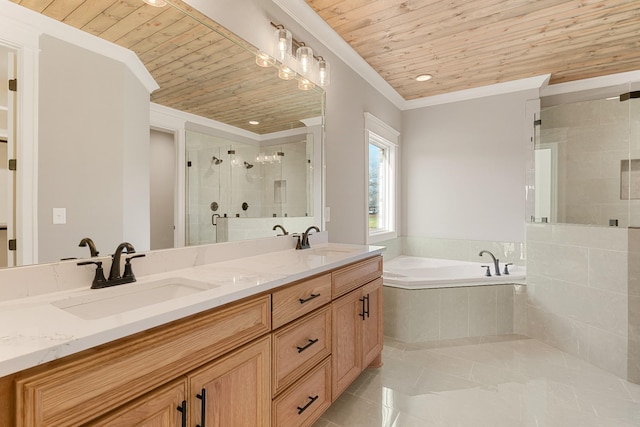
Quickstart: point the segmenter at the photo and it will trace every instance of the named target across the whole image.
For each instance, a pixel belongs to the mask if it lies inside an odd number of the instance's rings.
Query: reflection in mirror
[[[298,180],[281,176],[252,194],[253,200],[234,200],[242,194],[230,192],[229,215],[248,214],[259,208],[272,221],[273,212],[295,223],[294,216],[321,226],[320,207],[322,124],[324,93],[323,89],[300,90],[296,81],[284,81],[278,78],[276,68],[262,68],[256,65],[255,48],[179,0],[170,0],[166,8],[155,8],[137,0],[124,2],[37,0],[26,2],[14,0],[3,5],[0,15],[4,23],[14,20],[19,31],[12,32],[17,36],[31,32],[29,40],[37,40],[37,47],[28,46],[25,50],[37,65],[36,82],[21,86],[37,88],[37,114],[33,115],[34,135],[32,145],[37,157],[17,159],[21,165],[33,163],[34,192],[17,195],[18,210],[22,199],[29,200],[38,210],[30,217],[34,227],[16,226],[29,240],[17,245],[24,254],[18,257],[18,265],[36,262],[54,262],[63,258],[88,256],[77,244],[83,237],[91,237],[103,254],[108,254],[122,241],[130,241],[138,251],[188,244],[184,231],[185,217],[184,124],[199,117],[199,125],[224,128],[226,132],[243,135],[245,139],[263,144],[280,134],[313,133],[313,156],[307,157],[313,169],[314,180]],[[150,182],[153,178],[149,140],[149,112],[157,107],[170,109],[170,120],[154,127],[173,136],[175,159],[173,181],[165,186],[176,190],[172,205],[176,213],[173,226],[179,233],[153,244],[150,216],[153,204]],[[247,160],[254,168],[236,168],[229,178],[231,187],[249,179],[258,180],[266,167],[257,162]],[[257,224],[257,219],[246,217],[255,223],[243,227],[242,239],[274,235],[271,224]],[[297,191],[297,185],[311,188],[314,196],[298,199],[298,194],[312,194]],[[231,163],[226,150],[220,149],[221,166],[228,167]],[[32,210],[22,209],[17,218],[24,223]],[[27,43],[16,39],[11,48],[19,51]],[[290,226],[294,231],[305,230],[303,223]],[[304,122],[320,117],[320,121],[309,127]],[[61,210],[65,213],[63,219],[54,215]],[[45,26],[41,24],[42,15],[48,16]],[[276,206],[267,206],[267,195]],[[249,148],[238,147],[238,155]],[[283,142],[280,149],[288,155]],[[211,227],[210,213],[206,222]]]
[[[535,221],[625,227],[640,223],[640,200],[636,197],[640,184],[640,150],[637,133],[640,123],[638,99],[622,100],[620,95],[631,91],[632,86],[628,85],[600,89],[594,93],[584,92],[560,99],[551,97],[542,100],[541,121],[535,134]]]
[[[302,134],[289,141],[278,144],[278,139],[265,144],[250,144],[234,141],[227,138],[187,131],[186,138],[187,180],[187,245],[193,245],[243,239],[243,235],[233,231],[249,223],[241,220],[250,218],[313,217],[313,171],[311,162],[314,142],[312,133]],[[265,227],[261,235],[274,235],[271,229]]]

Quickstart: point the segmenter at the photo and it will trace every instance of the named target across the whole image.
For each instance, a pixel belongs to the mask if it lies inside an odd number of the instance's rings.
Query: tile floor
[[[465,426],[477,427],[556,426],[560,427],[584,426],[623,427],[640,426],[640,386],[623,380],[584,361],[536,340],[521,336],[500,336],[410,344],[386,339],[383,354],[384,367],[377,369],[367,369],[339,398],[313,427],[390,427]]]

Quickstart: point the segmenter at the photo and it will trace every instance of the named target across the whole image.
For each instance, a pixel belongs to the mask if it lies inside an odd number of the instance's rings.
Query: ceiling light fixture
[[[260,123],[259,121],[255,120],[250,120],[248,123],[252,125],[259,125]]]
[[[167,5],[167,2],[164,0],[143,0],[143,2],[149,5],[156,7],[163,7]]]
[[[287,80],[291,80],[297,77],[299,81],[298,86],[301,90],[308,90],[313,88],[317,85],[323,87],[329,86],[330,80],[330,69],[329,64],[322,56],[314,56],[313,50],[303,42],[294,39],[291,33],[283,25],[270,22],[275,29],[273,41],[272,57],[263,51],[256,52],[256,64],[262,67],[277,66],[279,79]]]
[[[419,82],[423,82],[431,80],[433,77],[432,75],[428,74],[422,74],[415,77],[415,80]]]

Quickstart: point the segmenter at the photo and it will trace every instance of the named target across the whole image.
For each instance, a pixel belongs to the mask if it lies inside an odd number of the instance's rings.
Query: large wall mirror
[[[528,220],[545,223],[565,223],[600,226],[625,227],[640,225],[640,98],[640,84],[629,83],[614,86],[541,98],[540,122],[536,125],[534,154],[535,158],[535,211]]]
[[[139,251],[277,235],[272,226],[279,223],[292,232],[304,230],[308,225],[322,226],[322,142],[324,90],[306,85],[302,91],[298,81],[279,79],[276,67],[258,67],[255,48],[181,1],[170,0],[165,7],[153,7],[140,0],[119,1],[11,0],[0,12],[0,26],[15,25],[31,44],[25,46],[0,29],[0,68],[20,75],[35,76],[30,88],[36,100],[34,158],[21,148],[20,116],[14,134],[8,121],[23,110],[11,106],[11,92],[0,92],[0,148],[0,159],[7,157],[33,163],[34,190],[29,201],[23,201],[22,183],[7,170],[0,170],[3,204],[0,214],[0,246],[13,237],[29,246],[29,232],[34,231],[30,254],[20,256],[0,251],[0,266],[53,262],[66,258],[88,258],[88,249],[77,246],[83,237],[92,237],[102,255],[110,254],[119,242],[130,241]],[[33,206],[32,227],[27,230],[21,224],[31,217],[22,205]],[[165,148],[156,149],[157,141],[167,141]],[[30,99],[19,93],[18,100],[31,103]]]

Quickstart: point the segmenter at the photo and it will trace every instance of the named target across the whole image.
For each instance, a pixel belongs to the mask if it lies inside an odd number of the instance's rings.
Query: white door
[[[8,251],[8,242],[16,237],[15,227],[16,217],[15,210],[16,180],[14,171],[9,170],[9,159],[16,159],[16,143],[15,127],[16,119],[15,115],[16,99],[15,92],[9,89],[8,81],[16,78],[16,56],[14,52],[5,46],[0,45],[0,177],[0,267],[8,267],[16,265],[16,251]]]

